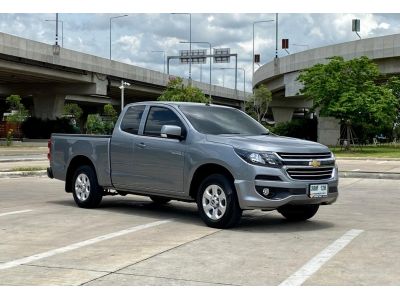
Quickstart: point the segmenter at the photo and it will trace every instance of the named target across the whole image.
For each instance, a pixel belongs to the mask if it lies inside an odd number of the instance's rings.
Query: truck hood
[[[323,145],[318,143],[300,139],[279,136],[269,135],[252,136],[238,135],[207,135],[206,137],[208,141],[218,143],[230,145],[235,148],[245,149],[245,150],[278,152],[293,153],[313,153],[330,152],[329,148]]]

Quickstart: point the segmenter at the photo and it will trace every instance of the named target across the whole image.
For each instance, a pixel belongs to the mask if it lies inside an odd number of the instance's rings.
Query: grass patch
[[[354,147],[349,151],[341,150],[340,147],[331,147],[332,152],[334,153],[336,157],[362,157],[369,158],[367,157],[376,158],[396,158],[400,159],[400,145],[392,146],[394,145],[378,145],[376,146],[364,146],[360,149],[359,147]]]

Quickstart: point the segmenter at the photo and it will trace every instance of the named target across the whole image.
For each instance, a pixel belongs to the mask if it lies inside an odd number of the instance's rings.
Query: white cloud
[[[315,36],[321,38],[323,38],[323,34],[321,30],[321,28],[317,27],[313,27],[310,32],[311,37],[312,36]]]
[[[136,54],[139,52],[141,44],[141,39],[143,35],[144,34],[140,34],[137,36],[131,36],[125,35],[119,38],[116,43],[124,50],[129,52],[131,54]]]

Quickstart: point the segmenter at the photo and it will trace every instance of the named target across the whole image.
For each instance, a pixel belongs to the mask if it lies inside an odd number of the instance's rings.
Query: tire
[[[279,213],[283,215],[287,220],[292,221],[304,221],[309,219],[313,217],[317,212],[319,208],[319,204],[312,204],[308,205],[286,205],[281,207],[277,209]]]
[[[167,198],[163,197],[155,196],[150,196],[150,199],[156,204],[161,205],[166,204],[172,200],[172,199]]]
[[[242,213],[242,211],[239,205],[235,188],[232,181],[225,176],[220,174],[213,174],[204,179],[200,185],[197,193],[196,200],[200,216],[206,225],[210,227],[223,229],[232,227],[239,223]]]
[[[94,208],[98,207],[102,199],[103,191],[102,187],[98,183],[96,174],[92,167],[87,165],[85,165],[77,168],[74,174],[72,182],[72,191],[74,199],[77,205],[82,208]]]

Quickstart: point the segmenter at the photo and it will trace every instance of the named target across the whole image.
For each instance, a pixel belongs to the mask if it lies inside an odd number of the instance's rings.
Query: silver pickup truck
[[[112,136],[94,135],[53,134],[49,143],[50,166],[48,170],[48,177],[65,181],[65,192],[71,192],[77,205],[84,208],[93,208],[99,205],[104,195],[122,195],[133,194],[149,196],[156,204],[163,205],[172,199],[196,202],[201,219],[210,227],[227,228],[236,225],[240,219],[243,211],[249,209],[276,210],[289,220],[294,221],[307,220],[315,215],[319,206],[334,203],[338,195],[338,173],[334,157],[327,147],[314,142],[274,135],[249,116],[240,110],[223,106],[194,103],[160,102],[140,102],[125,106],[116,124]]]

